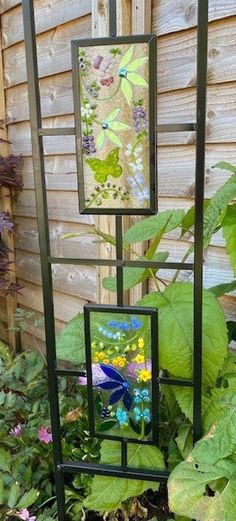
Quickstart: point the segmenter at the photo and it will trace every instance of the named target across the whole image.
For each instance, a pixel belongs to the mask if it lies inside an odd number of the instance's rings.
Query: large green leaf
[[[210,288],[209,289],[216,297],[220,297],[235,290],[236,290],[236,280],[233,281],[229,283],[223,283]]]
[[[56,347],[57,358],[61,360],[65,360],[74,364],[82,364],[85,360],[85,354],[84,325],[84,321],[83,314],[79,314],[70,321],[68,323],[61,332],[57,338]]]
[[[190,283],[185,283],[179,282],[168,286],[162,294],[156,292],[145,296],[139,303],[145,306],[157,307],[159,311],[159,340],[160,362],[161,368],[167,370],[176,377],[189,378],[193,377],[193,285]],[[212,293],[205,289],[203,292],[203,382],[207,385],[214,383],[220,369],[227,354],[228,337],[225,319],[223,311],[217,300]]]
[[[186,213],[182,222],[182,230],[181,234],[182,236],[187,232],[194,226],[195,218],[195,206],[192,206]],[[205,211],[208,206],[210,201],[207,198],[204,202],[204,207]]]
[[[162,234],[166,232],[170,231],[180,226],[184,216],[184,210],[177,210],[171,211],[167,211],[161,212],[156,215],[150,217],[140,221],[134,224],[124,235],[124,240],[131,244],[144,241],[149,240],[156,236],[158,233]]]
[[[182,423],[184,424],[181,424],[178,430],[178,435],[175,439],[178,448],[183,459],[187,458],[192,449],[193,442],[192,435],[192,425]]]
[[[19,484],[16,482],[14,482],[11,486],[8,498],[8,505],[10,509],[13,509],[17,503],[18,497],[19,499],[20,491]]]
[[[10,451],[7,450],[2,447],[0,447],[0,470],[8,472],[10,472],[11,468],[12,461],[12,457]]]
[[[222,187],[220,187],[211,199],[207,208],[204,215],[204,245],[206,248],[209,244],[212,235],[216,227],[219,223],[220,218],[222,214],[226,209],[228,205],[236,196],[236,168],[229,164],[224,162],[221,162],[217,164],[216,163],[215,167],[228,170],[234,172],[234,175],[231,176]]]
[[[236,204],[228,206],[226,214],[222,222],[223,235],[225,239],[226,243],[226,250],[230,257],[232,268],[235,276],[236,274]]]
[[[192,452],[192,455],[197,462],[211,465],[215,464],[218,460],[223,459],[234,453],[236,450],[236,397],[235,393],[228,392],[225,397],[224,404],[224,409],[222,409],[222,415],[214,420],[214,423],[209,434],[208,434],[199,442],[195,446]]]
[[[150,270],[144,268],[137,268],[124,268],[123,273],[124,279],[123,284],[124,282],[124,290],[129,290],[137,284],[144,281],[151,276]],[[103,279],[103,287],[108,290],[112,292],[116,292],[117,288],[117,280],[116,276],[112,277],[107,277]],[[151,260],[158,262],[164,262],[168,257],[168,252],[159,252],[153,256]],[[139,261],[143,260],[147,260],[146,256],[139,258]],[[151,270],[154,273],[158,270]]]
[[[37,500],[40,493],[37,489],[33,488],[24,494],[20,500],[17,505],[17,508],[22,509],[28,508],[29,507],[34,504],[36,500]]]
[[[203,470],[190,455],[187,461],[179,464],[171,474],[168,483],[169,500],[170,510],[179,515],[187,515],[192,519],[199,521],[235,521],[236,517],[236,482],[235,477],[236,465],[227,460],[224,460],[209,468]],[[206,487],[214,483],[223,483],[227,486],[220,491],[216,491],[214,496],[206,494]]]
[[[178,514],[183,515],[188,515],[198,521],[234,521],[236,513],[236,482],[235,478],[236,468],[236,462],[231,457],[234,453],[236,449],[236,404],[235,393],[228,393],[226,405],[223,415],[219,418],[215,418],[214,423],[207,435],[195,445],[186,462],[182,463],[175,468],[170,477],[168,485],[170,505],[171,509]],[[214,497],[204,494],[208,485],[215,493]]]
[[[89,509],[102,512],[115,510],[128,498],[141,495],[144,491],[150,488],[154,490],[158,490],[158,483],[139,480],[127,479],[111,477],[95,476],[93,479],[90,495],[84,500],[84,506]],[[129,466],[138,469],[143,468],[151,470],[164,470],[164,461],[163,456],[157,447],[132,444],[128,444],[128,462]],[[103,441],[101,448],[101,462],[113,465],[120,465],[120,443],[112,441]]]

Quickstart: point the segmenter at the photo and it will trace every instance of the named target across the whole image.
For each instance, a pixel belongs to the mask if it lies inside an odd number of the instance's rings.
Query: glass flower
[[[123,146],[121,140],[115,132],[120,132],[125,131],[130,129],[130,126],[125,123],[119,121],[115,121],[121,109],[118,108],[109,113],[105,119],[101,123],[102,130],[98,133],[96,143],[98,149],[101,149],[106,139],[108,139],[116,145],[121,148]]]
[[[133,94],[132,92],[132,88],[131,84],[136,85],[134,86],[148,87],[146,80],[139,74],[136,71],[140,69],[147,61],[149,57],[138,58],[132,61],[133,54],[134,48],[133,44],[127,51],[121,60],[118,73],[121,80],[121,87],[123,94],[127,101],[130,106]]]
[[[128,415],[127,411],[126,411],[120,407],[118,407],[116,413],[116,417],[121,427],[122,426],[127,426],[128,424]]]
[[[145,389],[141,390],[140,388],[136,388],[133,390],[134,398],[134,402],[135,404],[139,404],[143,402],[150,402],[150,393],[148,389]]]
[[[133,410],[135,421],[139,422],[139,421],[143,420],[148,423],[151,421],[150,412],[151,411],[147,408],[146,408],[143,410],[142,410],[138,407],[134,407],[134,410]]]
[[[132,361],[137,363],[138,364],[143,364],[145,360],[144,355],[140,354],[139,354],[133,359],[132,360]]]
[[[138,382],[146,382],[151,380],[151,371],[148,369],[140,369],[142,370],[138,371],[138,379],[137,377]]]
[[[113,391],[109,399],[109,406],[117,403],[121,398],[127,410],[130,410],[132,403],[132,397],[130,391],[129,392],[130,384],[119,371],[113,367],[106,365],[101,364],[100,366],[104,374],[110,379],[99,383],[95,386],[104,390],[113,390]]]

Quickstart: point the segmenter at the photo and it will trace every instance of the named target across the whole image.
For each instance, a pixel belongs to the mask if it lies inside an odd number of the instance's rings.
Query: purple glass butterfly
[[[96,388],[97,387],[104,390],[114,390],[111,395],[109,401],[109,405],[113,405],[119,401],[122,398],[124,404],[127,410],[129,411],[131,407],[132,403],[132,397],[129,390],[130,384],[123,376],[120,372],[112,367],[107,365],[101,364],[100,366],[105,375],[110,379],[96,384]]]

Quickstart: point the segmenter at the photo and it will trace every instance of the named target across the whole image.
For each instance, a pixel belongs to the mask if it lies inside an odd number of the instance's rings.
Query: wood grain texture
[[[55,257],[71,257],[75,258],[79,256],[81,258],[86,257],[92,259],[98,257],[96,238],[94,235],[90,235],[91,227],[87,225],[61,221],[49,221],[49,227],[51,254]],[[35,218],[18,217],[16,220],[16,229],[15,244],[17,249],[28,252],[39,253],[39,239],[37,222]],[[66,239],[61,239],[62,236],[67,233],[76,233],[82,235],[79,237],[74,237]]]
[[[75,19],[88,15],[91,11],[91,0],[64,0],[39,0],[35,0],[34,4],[35,10],[35,16],[36,34],[41,33]],[[23,31],[22,10],[22,6],[18,6],[2,15],[2,41],[3,49],[18,42],[23,40]]]
[[[6,103],[3,82],[4,84],[3,73],[3,58],[1,42],[0,43],[0,124],[1,122],[0,136],[3,140],[7,140],[8,136],[5,123],[6,119]],[[8,249],[8,260],[11,264],[11,268],[8,275],[9,282],[14,284],[16,281],[15,262],[14,241],[14,234],[6,230],[3,233],[3,239]],[[2,210],[7,213],[12,217],[13,216],[11,191],[6,187],[2,186],[0,189],[0,198],[2,198]],[[7,314],[7,324],[8,328],[14,328],[14,314],[17,304],[17,300],[15,296],[8,295],[6,298]],[[16,336],[14,331],[8,331],[8,338],[9,344],[12,350],[16,351]],[[9,155],[8,147],[8,143],[4,142],[0,144],[0,155],[5,157]]]
[[[236,128],[235,124],[236,112],[236,82],[217,85],[211,85],[208,89],[207,132],[206,143],[231,143],[236,142]],[[53,116],[45,118],[43,124],[47,127],[74,126],[72,91],[71,86],[71,73],[66,73],[54,80],[43,79],[41,83],[42,103],[42,111],[44,116]],[[22,118],[27,119],[28,114],[26,85],[22,85],[8,90],[7,95],[7,113],[9,118],[19,121],[18,125],[9,125],[9,138],[13,144],[12,150],[23,155],[31,155],[31,144],[29,124],[25,122],[21,123]],[[171,92],[159,94],[157,107],[159,124],[195,122],[196,100],[196,88],[190,88]],[[73,136],[54,137],[48,137],[44,139],[45,154],[64,153],[73,153],[75,149],[75,141]],[[180,132],[178,133],[159,133],[158,140],[160,145],[186,145],[195,143],[195,132]],[[57,145],[56,152],[53,144]]]
[[[21,4],[21,0],[0,0],[0,14],[2,14],[6,11],[13,8],[14,7],[19,4]]]
[[[152,30],[158,34],[156,35],[161,35],[175,32],[188,29],[197,25],[197,0],[153,0],[152,17]],[[209,0],[209,21],[212,21],[232,16],[236,14],[236,7],[235,0]]]
[[[94,220],[93,216],[82,214],[79,213],[78,198],[78,194],[75,192],[64,192],[66,193],[60,192],[48,192],[48,212],[50,220],[63,220],[69,222],[89,224],[93,224]],[[19,195],[17,203],[14,208],[14,216],[36,217],[35,194],[33,190],[23,190]]]
[[[38,49],[38,61],[39,77],[49,76],[71,70],[71,40],[79,38],[89,38],[91,35],[91,16],[88,15],[59,26],[38,36],[37,39]],[[26,82],[26,68],[24,42],[22,42],[5,49],[3,54],[4,58],[4,85],[6,88],[21,83]]]
[[[83,306],[86,304],[86,300],[81,299],[77,296],[66,295],[66,299],[64,294],[55,290],[54,293],[54,300],[55,318],[62,321],[66,323],[83,310]],[[20,305],[24,305],[39,312],[43,313],[43,303],[42,290],[41,286],[34,283],[30,283],[29,281],[21,280],[22,284],[24,285],[24,289],[22,292],[22,296],[19,297],[19,301]]]
[[[151,31],[152,4],[152,0],[132,0],[132,33],[137,34],[150,33]]]
[[[194,86],[196,82],[196,29],[159,37],[157,46],[158,58],[158,92],[164,92]],[[86,16],[62,25],[52,30],[39,35],[37,39],[38,45],[39,77],[49,76],[71,70],[71,58],[70,39],[90,37],[90,17]],[[209,27],[208,77],[208,83],[213,84],[234,81],[236,76],[235,48],[236,44],[236,29],[235,18],[229,18],[212,23]],[[26,75],[24,43],[21,42],[4,50],[4,84],[7,88],[26,81]],[[121,17],[118,9],[118,26],[123,24],[125,33],[129,33],[130,17]]]
[[[167,91],[191,87],[196,85],[196,55],[197,51],[196,46],[196,29],[190,30],[164,36],[159,38],[157,47],[158,65],[158,92],[167,92]],[[235,57],[236,35],[236,30],[235,17],[227,19],[224,19],[209,25],[208,62],[208,84],[217,84],[226,82],[235,81],[236,75],[236,62]]]
[[[158,188],[160,197],[184,197],[193,196],[194,190],[195,162],[195,145],[188,145],[183,147],[173,146],[158,146]],[[77,182],[76,163],[76,159],[75,155],[62,155],[60,156],[46,156],[45,160],[46,182],[48,191],[76,191],[78,187]],[[231,163],[236,163],[236,149],[234,144],[208,144],[206,147],[205,196],[209,199],[215,192],[227,179],[231,174],[225,170],[212,168],[215,164],[223,159]],[[23,176],[25,189],[34,189],[33,166],[31,157],[24,157],[22,166],[19,170]]]
[[[91,302],[96,302],[96,271],[95,267],[67,265],[60,265],[52,264],[53,285],[55,290],[63,292],[66,295],[72,295]],[[40,260],[39,255],[21,251],[16,249],[16,254],[17,274],[18,278],[23,279],[26,281],[40,285],[42,282],[41,277]]]

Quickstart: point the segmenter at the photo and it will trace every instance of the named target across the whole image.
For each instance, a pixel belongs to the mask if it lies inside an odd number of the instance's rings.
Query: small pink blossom
[[[38,433],[38,437],[39,441],[44,442],[42,443],[48,444],[52,442],[52,434],[49,429],[48,427],[42,427],[44,426],[40,427]]]
[[[22,426],[20,423],[18,424],[11,429],[10,428],[9,434],[14,437],[16,438],[21,437],[22,433]]]
[[[20,519],[24,521],[36,521],[36,516],[31,516],[29,510],[25,508],[16,513],[16,514],[18,517]]]

